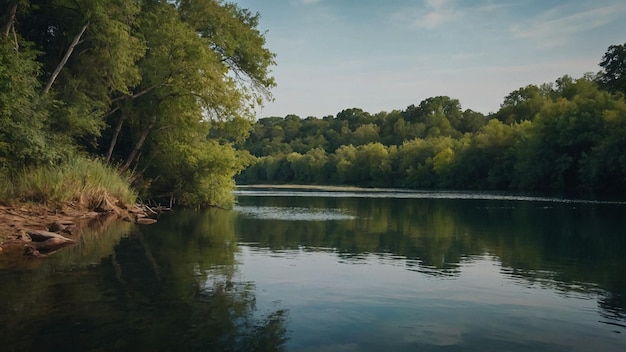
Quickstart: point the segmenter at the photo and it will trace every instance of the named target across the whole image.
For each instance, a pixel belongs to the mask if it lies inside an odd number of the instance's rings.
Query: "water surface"
[[[623,203],[489,193],[379,191],[315,191],[241,188],[236,191],[238,203],[233,210],[179,211],[163,216],[157,224],[147,226],[119,225],[45,261],[29,261],[0,269],[0,341],[4,350],[84,350],[344,351],[482,351],[486,350],[521,351],[622,351],[626,349],[626,208]]]

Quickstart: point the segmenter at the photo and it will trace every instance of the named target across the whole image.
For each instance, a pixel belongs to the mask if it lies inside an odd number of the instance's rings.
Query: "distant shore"
[[[245,184],[241,185],[237,185],[236,188],[265,188],[288,189],[293,189],[304,190],[308,189],[313,190],[338,191],[367,192],[391,192],[389,191],[398,192],[407,191],[406,189],[388,188],[374,188],[351,186],[343,186],[321,185],[292,184],[252,184],[248,185]]]

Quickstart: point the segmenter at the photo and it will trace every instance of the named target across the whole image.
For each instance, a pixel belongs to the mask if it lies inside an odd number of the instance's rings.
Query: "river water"
[[[86,231],[80,243],[42,261],[0,257],[0,347],[2,351],[58,350],[69,351],[523,351],[626,351],[626,203],[576,200],[491,193],[325,190],[239,188],[235,192],[238,202],[233,210],[177,211],[162,216],[156,224],[143,226],[119,222],[102,231]]]

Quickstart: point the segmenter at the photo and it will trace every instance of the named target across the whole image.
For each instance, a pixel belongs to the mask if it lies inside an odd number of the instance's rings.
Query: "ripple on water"
[[[622,201],[580,199],[574,199],[515,194],[507,192],[467,191],[447,191],[437,190],[433,191],[413,190],[387,189],[365,189],[357,191],[341,190],[309,190],[287,189],[268,189],[250,188],[243,186],[238,186],[232,193],[237,196],[262,197],[314,197],[337,198],[384,198],[407,199],[440,199],[463,200],[489,200],[512,201],[523,201],[553,203],[584,204],[601,204],[626,205],[626,202]]]
[[[235,206],[234,210],[247,217],[259,219],[270,220],[308,221],[350,220],[356,219],[356,216],[347,213],[346,210],[340,209],[293,207],[281,207],[259,206]]]

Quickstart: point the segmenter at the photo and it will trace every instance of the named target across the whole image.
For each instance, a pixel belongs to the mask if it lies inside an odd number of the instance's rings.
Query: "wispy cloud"
[[[408,9],[403,9],[393,14],[394,18],[409,22],[413,27],[418,28],[432,30],[442,25],[453,21],[463,17],[463,13],[456,5],[455,0],[424,0],[423,6],[417,7],[412,7]]]
[[[318,3],[322,1],[323,0],[292,0],[291,3],[306,5],[309,5]]]
[[[462,15],[461,11],[456,8],[454,3],[448,0],[426,0],[426,7],[428,8],[428,12],[423,16],[415,20],[414,24],[418,27],[429,29],[433,29],[446,23],[451,22],[463,16]]]
[[[567,15],[558,17],[557,15],[565,12],[563,8],[549,10],[525,23],[512,26],[511,31],[514,36],[519,38],[536,40],[540,47],[555,47],[563,44],[570,38],[577,34],[598,28],[608,24],[620,18],[626,17],[626,3],[620,3],[589,10],[585,9],[579,9],[575,12]]]

